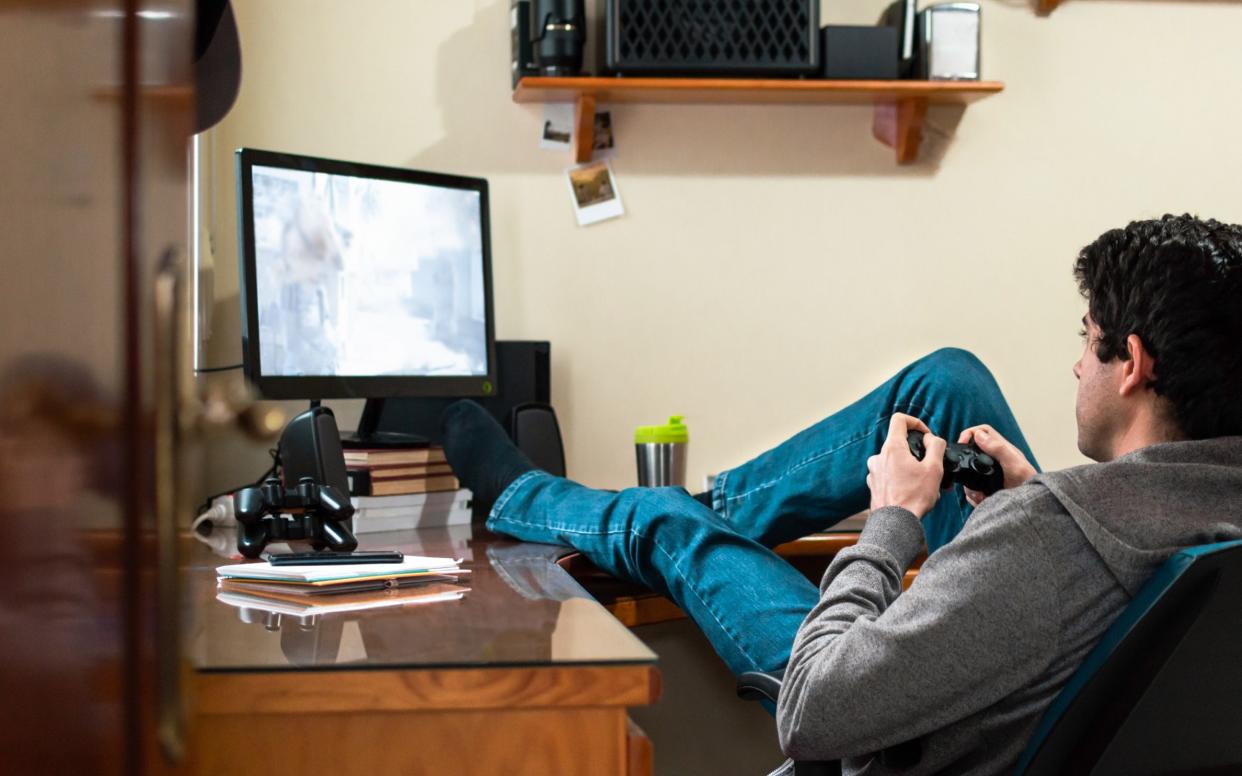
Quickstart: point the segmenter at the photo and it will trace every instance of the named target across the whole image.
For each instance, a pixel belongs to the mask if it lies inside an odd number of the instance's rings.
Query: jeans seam
[[[724,519],[728,520],[728,499],[726,495],[726,483],[731,470],[727,470],[717,475],[716,481],[713,485],[712,494],[712,506],[713,510],[719,513]]]
[[[724,496],[726,507],[726,516],[728,502],[745,499],[758,492],[772,487],[782,479],[819,460],[857,442],[865,439],[873,433],[875,429],[887,421],[900,410],[894,408],[891,412],[875,421],[868,430],[830,449],[815,454],[791,466],[775,478],[764,482],[742,493],[732,496]],[[920,406],[907,405],[903,414],[920,414],[926,410]]]
[[[578,529],[566,526],[556,526],[549,522],[538,523],[493,515],[497,520],[510,522],[514,524],[538,529],[543,528],[556,532],[592,536],[609,536],[628,533],[650,543],[663,554],[686,583],[687,589],[692,593],[719,628],[731,641],[742,656],[754,669],[758,669],[758,665],[742,644],[741,638],[722,623],[696,588],[675,557],[666,550],[658,540],[630,527],[607,531],[594,531]]]

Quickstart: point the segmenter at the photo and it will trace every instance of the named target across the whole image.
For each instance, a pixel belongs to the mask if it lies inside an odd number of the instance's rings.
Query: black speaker
[[[512,435],[511,418],[515,407],[532,403],[548,405],[551,401],[550,382],[550,343],[543,341],[498,341],[496,343],[497,367],[497,394],[476,400]],[[439,415],[457,398],[392,398],[385,401],[377,425],[378,431],[420,435],[434,444],[442,444],[442,435],[439,428]]]
[[[288,423],[281,436],[278,449],[281,464],[283,484],[287,487],[296,486],[302,477],[311,477],[315,483],[332,486],[342,493],[349,493],[349,482],[339,432],[333,412],[327,407],[315,407],[298,415]]]
[[[510,419],[510,434],[515,444],[538,468],[557,476],[566,476],[566,466],[561,434],[555,413],[551,405],[539,403],[528,403],[513,407]]]
[[[817,76],[820,65],[819,0],[605,0],[606,66],[611,71],[629,74],[723,76]]]

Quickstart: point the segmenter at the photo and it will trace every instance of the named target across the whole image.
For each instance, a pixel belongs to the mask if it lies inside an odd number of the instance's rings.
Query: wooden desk
[[[661,694],[655,655],[584,591],[555,561],[565,551],[485,537],[467,539],[442,531],[362,536],[364,547],[397,547],[409,554],[467,557],[471,590],[461,601],[306,618],[235,608],[215,600],[215,566],[228,561],[198,550],[192,579],[199,617],[189,642],[195,666],[194,759],[201,774],[381,774],[627,775],[652,774],[652,751],[647,737],[628,720],[627,707],[650,704]]]

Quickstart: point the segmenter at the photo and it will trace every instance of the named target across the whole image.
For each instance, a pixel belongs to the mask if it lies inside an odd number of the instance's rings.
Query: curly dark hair
[[[1095,352],[1102,362],[1129,358],[1125,339],[1136,333],[1155,360],[1154,392],[1170,401],[1178,428],[1190,440],[1242,434],[1242,226],[1186,215],[1134,222],[1105,233],[1079,253],[1074,272],[1093,319],[1101,333]]]

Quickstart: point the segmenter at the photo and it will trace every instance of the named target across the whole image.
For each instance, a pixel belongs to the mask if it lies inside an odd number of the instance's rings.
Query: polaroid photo
[[[610,111],[597,111],[594,117],[594,130],[593,155],[597,158],[611,156],[615,147],[615,143]]]
[[[574,117],[574,105],[570,103],[547,103],[544,107],[544,122],[539,147],[544,150],[561,151],[569,151],[572,146]]]
[[[619,190],[609,162],[605,160],[594,162],[566,170],[567,178],[578,224],[584,226],[608,219],[622,216],[624,211]]]

